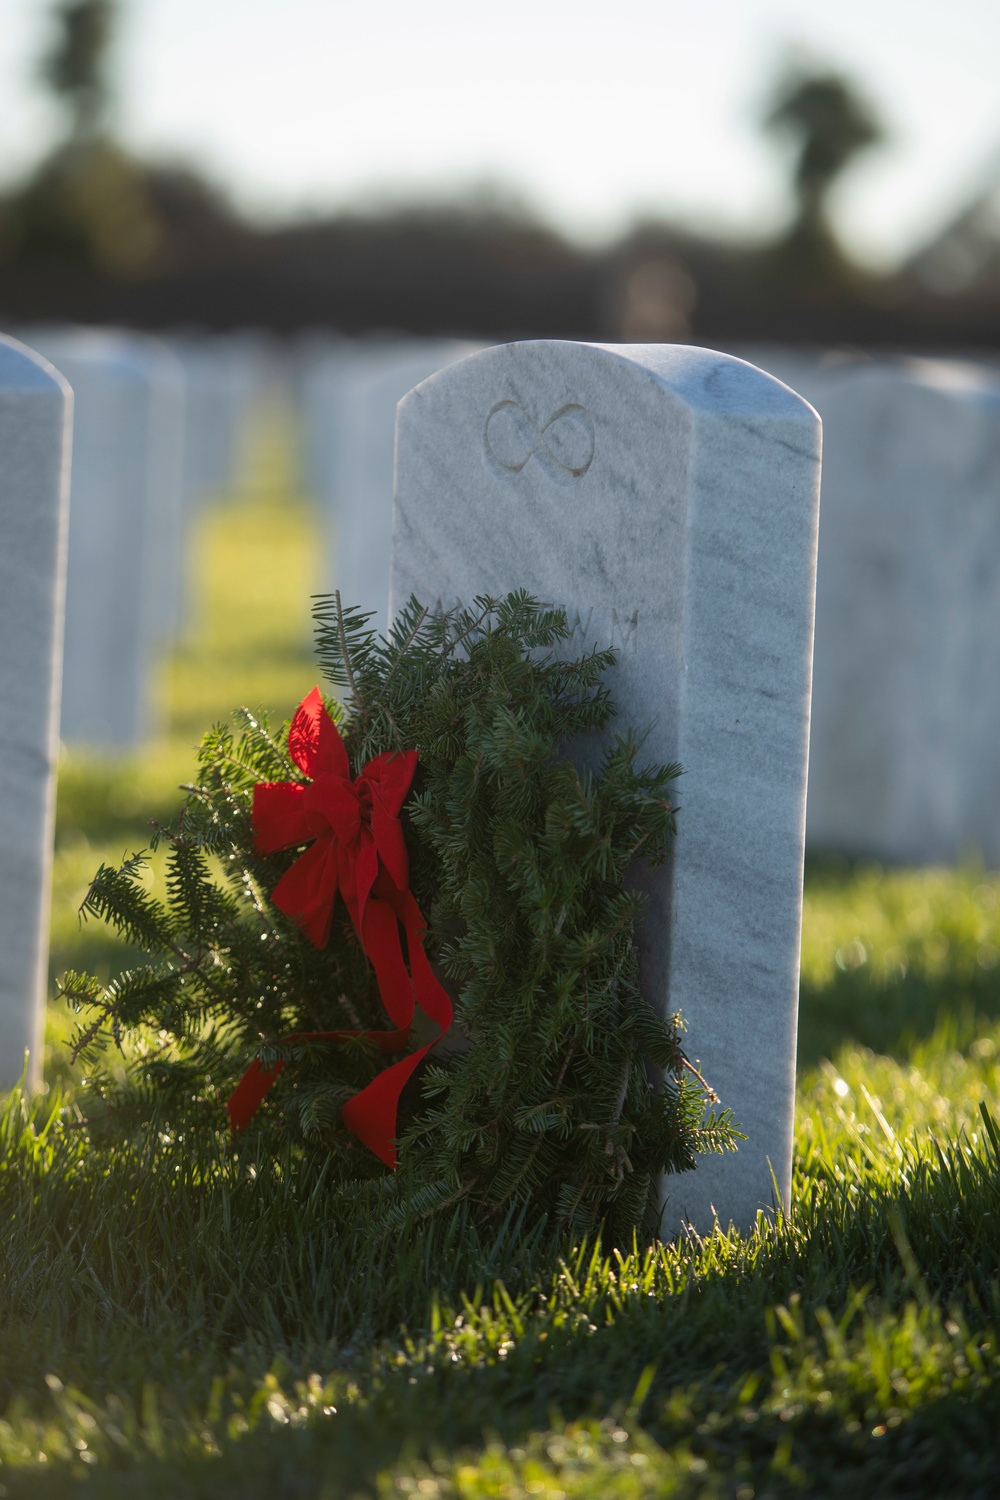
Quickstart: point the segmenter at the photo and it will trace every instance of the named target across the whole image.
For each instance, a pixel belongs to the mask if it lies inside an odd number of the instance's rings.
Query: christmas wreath
[[[604,679],[615,661],[611,650],[566,659],[557,649],[568,637],[564,615],[519,593],[438,615],[411,601],[383,640],[335,595],[316,604],[320,668],[343,702],[312,692],[277,733],[246,710],[205,736],[179,818],[152,839],[166,844],[166,900],[158,901],[142,878],[143,854],[97,872],[81,910],[110,924],[145,957],[105,985],[85,974],[66,974],[60,989],[81,1017],[72,1046],[108,1119],[140,1106],[202,1126],[227,1108],[235,1150],[266,1150],[275,1133],[325,1157],[331,1187],[394,1224],[462,1202],[484,1223],[514,1211],[579,1231],[603,1227],[618,1240],[655,1227],[660,1174],[690,1169],[700,1151],[731,1149],[736,1133],[681,1047],[680,1017],[659,1017],[639,993],[635,934],[643,903],[626,878],[633,861],[660,862],[676,830],[670,791],[678,766],[642,766],[635,728],[603,737],[599,769],[585,773],[563,748],[606,728],[615,711]],[[108,1068],[108,1041],[118,1044],[125,1067]]]

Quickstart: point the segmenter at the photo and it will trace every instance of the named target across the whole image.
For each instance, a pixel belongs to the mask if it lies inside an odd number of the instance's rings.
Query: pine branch
[[[450,640],[442,651],[442,657],[447,658],[461,645],[479,631],[486,620],[497,608],[497,601],[485,596],[478,596],[474,601],[474,605],[481,606],[480,613],[475,617],[468,611],[463,611],[459,616],[459,623],[462,627],[457,635]]]
[[[254,1121],[264,1149],[273,1132],[322,1159],[336,1193],[381,1232],[462,1206],[474,1222],[490,1226],[515,1213],[554,1232],[645,1232],[660,1173],[690,1169],[699,1151],[731,1149],[738,1132],[680,1046],[677,1018],[661,1020],[641,996],[634,936],[644,903],[623,884],[633,858],[655,864],[675,837],[674,766],[640,765],[643,726],[630,726],[605,744],[597,772],[581,774],[559,747],[609,723],[614,652],[568,657],[565,615],[520,592],[433,616],[413,598],[380,645],[363,612],[344,607],[339,593],[316,600],[317,649],[324,672],[351,699],[346,713],[334,709],[353,771],[378,754],[404,748],[419,752],[417,782],[401,812],[413,891],[427,923],[426,951],[451,988],[464,1049],[433,1054],[408,1088],[399,1122],[401,1172],[393,1178],[341,1123],[342,1106],[387,1064],[361,1037],[331,1045],[289,1041],[290,1034],[320,1031],[378,1031],[388,1024],[373,975],[342,902],[335,909],[331,942],[319,950],[274,905],[271,894],[300,851],[260,855],[251,830],[252,787],[260,781],[302,780],[288,753],[288,724],[276,732],[247,710],[205,735],[178,820],[153,832],[169,847],[164,905],[142,887],[142,855],[97,871],[80,912],[109,922],[148,958],[107,985],[67,974],[63,997],[83,1018],[72,1047],[94,1074],[103,1107],[126,1120],[144,1109],[175,1113],[197,1131],[225,1099],[252,1058],[286,1064]],[[123,1050],[126,1085],[101,1066],[109,1040]],[[662,1085],[649,1083],[647,1064],[662,1070]]]
[[[352,667],[350,653],[348,645],[340,593],[337,589],[333,595],[336,613],[338,637],[343,665],[353,702],[363,711],[363,705]]]

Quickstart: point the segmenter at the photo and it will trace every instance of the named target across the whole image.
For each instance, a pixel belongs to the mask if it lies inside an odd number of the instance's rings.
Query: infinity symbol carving
[[[534,457],[552,480],[563,483],[578,479],[586,473],[593,461],[595,444],[594,425],[589,412],[580,404],[568,404],[557,411],[540,428],[516,401],[506,400],[498,403],[488,415],[484,436],[488,457],[507,475],[518,475]]]

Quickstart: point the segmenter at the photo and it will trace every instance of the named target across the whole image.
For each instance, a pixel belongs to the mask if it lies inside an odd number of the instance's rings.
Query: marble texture
[[[67,385],[48,364],[15,340],[0,336],[0,742],[0,1090],[16,1084],[29,1051],[28,1085],[40,1086],[44,1012],[47,984],[49,908],[59,714],[68,504],[69,421],[72,399]]]
[[[324,532],[324,590],[339,589],[345,604],[358,605],[374,614],[373,626],[384,633],[387,622],[396,403],[418,382],[470,352],[475,346],[447,340],[371,341],[340,344],[315,366],[306,400],[309,464],[313,490],[320,498]]]
[[[910,864],[952,863],[971,854],[1000,865],[1000,693],[995,666],[1000,639],[1000,380],[984,367],[941,360],[887,360],[760,350],[757,358],[817,407],[824,423],[824,459],[817,585],[816,633],[807,835],[809,847]]]
[[[155,725],[155,661],[177,629],[183,544],[183,375],[178,361],[156,340],[133,333],[71,328],[32,331],[32,344],[66,377],[75,395],[61,736],[70,743],[123,751],[143,743]]]
[[[772,1171],[785,1204],[790,1191],[803,845],[821,428],[812,409],[770,377],[726,355],[680,346],[605,346],[542,341],[509,345],[473,355],[421,384],[399,404],[390,607],[393,614],[412,593],[430,605],[521,588],[568,608],[573,649],[614,643],[622,653],[610,683],[623,721],[646,731],[649,760],[682,762],[678,839],[670,865],[645,877],[651,906],[639,941],[644,992],[661,1013],[681,1009],[689,1026],[688,1047],[750,1138],[735,1156],[702,1158],[695,1172],[667,1180],[664,1233],[687,1221],[706,1230],[717,1216],[745,1228],[773,1204]]]

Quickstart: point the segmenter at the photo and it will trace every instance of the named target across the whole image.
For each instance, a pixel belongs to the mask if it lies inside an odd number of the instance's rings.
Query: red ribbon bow
[[[256,850],[268,854],[310,841],[309,847],[281,877],[272,895],[276,906],[301,926],[306,936],[319,948],[327,943],[338,892],[343,898],[366,955],[373,964],[383,1005],[394,1025],[394,1030],[297,1033],[285,1040],[338,1042],[349,1037],[365,1037],[386,1054],[405,1050],[416,1004],[441,1028],[438,1038],[386,1069],[343,1107],[343,1124],[393,1170],[397,1164],[395,1144],[397,1108],[402,1089],[423,1057],[449,1029],[452,1021],[452,1002],[432,971],[423,946],[424,921],[408,886],[408,857],[398,815],[411,784],[419,755],[413,751],[380,755],[369,762],[352,782],[346,751],[337,728],[324,707],[318,687],[299,706],[290,727],[288,745],[291,759],[312,781],[256,784],[252,817]],[[227,1103],[233,1132],[244,1129],[285,1064],[280,1060],[268,1069],[255,1059]],[[403,958],[399,927],[405,931],[410,970]]]

